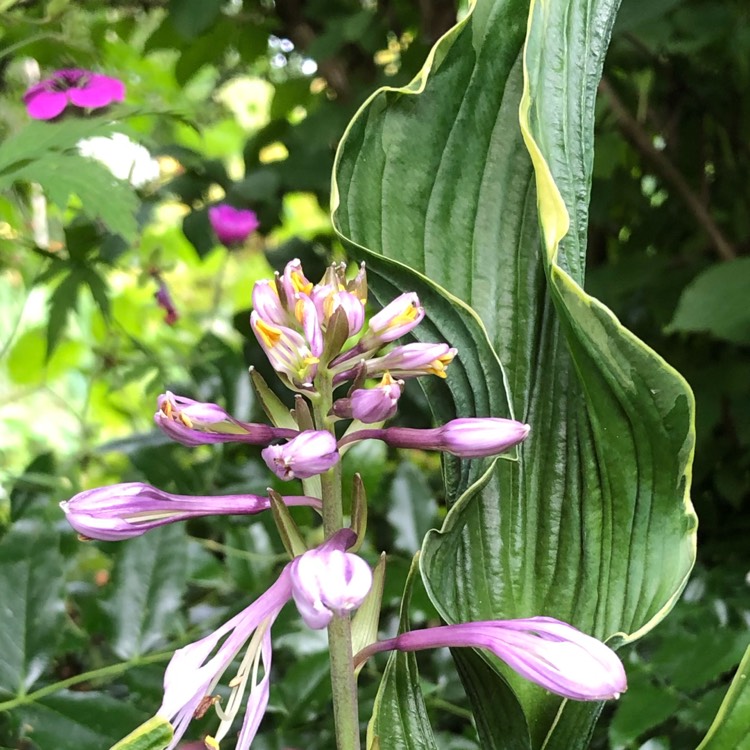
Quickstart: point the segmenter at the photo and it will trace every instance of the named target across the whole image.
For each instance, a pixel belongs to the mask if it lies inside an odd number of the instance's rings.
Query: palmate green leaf
[[[750,647],[748,647],[717,715],[706,736],[697,749],[698,750],[750,750]]]
[[[467,19],[439,41],[420,76],[406,89],[377,91],[350,125],[337,154],[334,223],[353,255],[368,260],[374,293],[380,298],[410,289],[432,292],[424,301],[434,332],[459,347],[459,368],[448,377],[449,394],[427,387],[435,416],[495,414],[491,398],[481,398],[484,387],[495,396],[499,381],[464,374],[480,365],[487,352],[450,337],[458,319],[469,319],[458,298],[477,310],[507,371],[515,415],[533,425],[518,462],[498,461],[489,477],[452,461],[445,464],[449,501],[454,501],[441,532],[429,534],[423,545],[422,574],[434,603],[448,622],[545,614],[563,619],[600,638],[634,639],[669,612],[695,560],[695,518],[687,494],[693,447],[693,399],[684,379],[620,325],[611,312],[582,291],[592,156],[594,98],[617,3],[612,1],[547,0],[531,7],[521,0],[481,0]],[[531,727],[531,746],[569,750],[585,746],[601,706],[563,702],[505,672]],[[480,684],[470,670],[461,670],[478,717],[484,747],[510,747],[496,728],[503,712],[491,708],[500,704],[510,712],[515,698],[499,675]]]

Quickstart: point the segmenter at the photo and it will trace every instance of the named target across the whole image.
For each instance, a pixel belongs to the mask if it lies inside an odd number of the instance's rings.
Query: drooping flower
[[[82,69],[63,69],[54,73],[48,78],[29,88],[23,96],[30,117],[41,120],[53,119],[62,113],[69,104],[86,109],[94,109],[103,107],[117,101],[123,101],[125,94],[125,86],[121,80]]]
[[[140,188],[158,179],[160,174],[159,164],[144,146],[134,142],[123,133],[115,133],[110,136],[97,136],[81,140],[77,145],[79,153],[83,156],[95,159],[107,167],[116,178],[127,181],[136,188]]]
[[[365,429],[350,433],[339,441],[339,447],[363,439],[379,439],[394,447],[428,450],[437,450],[447,452],[462,458],[474,458],[496,455],[525,440],[530,430],[530,426],[511,419],[497,418],[459,418],[437,428],[422,429],[395,427],[375,429]]]
[[[363,559],[345,551],[355,541],[352,530],[344,529],[318,548],[307,552],[294,560],[291,568],[293,597],[302,618],[310,628],[319,629],[326,627],[335,614],[343,615],[359,607],[371,589],[373,577],[371,569]]]
[[[112,485],[84,491],[67,500],[60,503],[70,525],[85,538],[109,541],[116,541],[141,535],[159,526],[195,517],[226,514],[250,515],[258,513],[271,507],[269,497],[254,495],[193,496],[170,494],[145,483],[133,482]],[[289,506],[304,505],[319,508],[321,504],[318,499],[304,496],[287,496],[282,499]]]
[[[526,619],[505,620],[463,623],[407,632],[391,639],[375,643],[362,650],[355,658],[355,664],[359,664],[375,653],[390,650],[410,651],[444,647],[470,647],[487,649],[522,676],[558,695],[577,700],[602,700],[616,698],[627,689],[626,675],[622,663],[613,650],[600,641],[559,620],[547,617],[534,617]]]
[[[247,237],[259,228],[260,223],[256,214],[253,210],[239,209],[225,203],[208,208],[208,217],[215,234],[221,243],[229,247],[234,247],[243,243]]]
[[[247,750],[252,742],[268,704],[272,653],[270,628],[291,596],[290,562],[284,569],[276,582],[254,602],[211,634],[175,652],[165,671],[163,702],[157,714],[167,719],[174,726],[174,737],[167,750],[175,748],[193,718],[202,715],[214,704],[221,721],[215,736],[206,738],[206,746],[216,748],[227,733],[240,710],[245,692],[249,684],[250,690],[246,705],[244,721],[235,750]],[[224,707],[219,707],[219,701],[212,694],[223,674],[243,648],[248,643],[237,674],[231,681],[231,693]],[[263,675],[258,677],[262,665]]]
[[[243,442],[255,445],[267,445],[276,439],[296,437],[298,431],[281,428],[275,428],[265,424],[241,422],[230,415],[217,404],[200,402],[189,398],[175,395],[168,391],[158,397],[158,408],[154,417],[157,427],[174,440],[190,447],[206,444],[230,442]]]
[[[268,704],[272,654],[270,629],[284,606],[293,596],[306,623],[311,608],[319,609],[311,627],[322,627],[320,616],[331,618],[335,612],[347,612],[356,607],[366,595],[372,576],[366,563],[344,552],[354,541],[353,531],[346,529],[339,532],[317,550],[309,551],[285,566],[276,582],[253,603],[208,636],[176,651],[166,669],[164,679],[164,698],[157,715],[166,718],[174,727],[174,737],[167,750],[175,748],[193,718],[202,716],[212,705],[222,720],[215,735],[204,738],[206,747],[218,750],[220,742],[227,734],[240,711],[244,695],[249,687],[244,719],[235,750],[247,750],[253,741]],[[246,644],[247,648],[235,677],[229,682],[231,693],[224,706],[213,693],[223,674]]]
[[[294,438],[285,444],[268,446],[261,453],[266,465],[282,480],[305,479],[325,472],[337,463],[339,459],[335,437],[331,433],[324,430],[308,430],[300,433]]]

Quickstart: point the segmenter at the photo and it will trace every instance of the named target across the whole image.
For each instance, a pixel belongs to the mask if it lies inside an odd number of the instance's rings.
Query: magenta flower
[[[404,428],[398,427],[360,430],[347,435],[339,441],[339,447],[363,439],[380,439],[393,447],[444,451],[462,458],[474,458],[496,455],[525,440],[530,430],[530,426],[514,420],[499,418],[460,418],[450,421],[441,427],[429,429]]]
[[[355,540],[353,532],[347,528],[336,534],[323,545],[296,558],[291,564],[292,584],[292,594],[297,608],[306,624],[313,629],[322,629],[328,625],[334,614],[342,615],[359,607],[371,589],[373,577],[369,565],[361,558],[345,551]]]
[[[248,236],[259,228],[260,223],[254,211],[239,209],[225,203],[208,208],[208,217],[215,234],[221,243],[229,247],[240,245],[246,240]]]
[[[392,639],[375,643],[362,650],[355,658],[355,664],[363,662],[373,654],[389,650],[411,651],[431,648],[450,647],[470,647],[487,649],[522,676],[558,695],[577,700],[603,700],[617,697],[627,689],[626,675],[622,664],[612,649],[596,639],[583,633],[570,625],[550,617],[533,617],[526,619],[471,622],[406,632]]]
[[[48,78],[29,88],[23,96],[30,117],[41,120],[53,119],[62,113],[69,104],[86,109],[94,109],[106,106],[116,101],[123,101],[125,94],[125,86],[121,80],[81,69],[63,69],[54,73]]]
[[[145,483],[133,482],[112,485],[84,491],[69,500],[59,503],[70,525],[83,537],[107,541],[117,541],[141,535],[150,530],[159,526],[195,517],[227,514],[252,515],[268,509],[271,505],[268,497],[253,495],[193,496],[170,494]],[[321,508],[319,499],[303,496],[290,496],[282,498],[288,506],[304,505]]]
[[[243,442],[255,445],[267,445],[276,439],[296,437],[298,431],[274,427],[264,424],[242,422],[229,415],[226,411],[216,404],[199,402],[185,397],[177,396],[168,391],[158,397],[158,409],[154,416],[157,427],[177,442],[190,447],[206,444],[230,442]]]
[[[282,480],[305,479],[325,472],[337,463],[339,459],[335,437],[327,431],[307,430],[283,445],[270,445],[260,453],[268,467]]]

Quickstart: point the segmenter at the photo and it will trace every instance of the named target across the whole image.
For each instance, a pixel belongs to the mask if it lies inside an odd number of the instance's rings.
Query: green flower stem
[[[349,614],[342,616],[335,615],[328,627],[329,649],[336,742],[338,750],[360,750],[360,740],[358,704],[352,653],[350,618]],[[343,512],[340,461],[328,471],[321,475],[324,532],[327,539],[343,527]],[[312,402],[316,429],[334,431],[333,421],[328,415],[332,407],[333,395],[332,376],[322,367],[316,379],[316,388],[319,397]]]

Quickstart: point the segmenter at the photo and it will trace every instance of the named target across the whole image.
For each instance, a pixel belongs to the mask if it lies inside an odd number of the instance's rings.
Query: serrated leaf
[[[582,290],[592,161],[593,107],[601,66],[617,4],[611,0],[582,4],[569,0],[529,4],[521,0],[480,0],[467,18],[439,42],[419,76],[406,89],[377,91],[350,125],[336,155],[334,223],[353,255],[367,260],[376,297],[383,300],[410,289],[422,294],[427,274],[437,286],[423,301],[432,326],[459,350],[459,368],[448,375],[449,392],[425,389],[437,418],[494,414],[491,397],[502,387],[497,373],[462,374],[492,361],[487,350],[455,337],[445,322],[469,319],[457,297],[479,312],[494,349],[507,367],[515,414],[532,425],[532,433],[519,452],[519,462],[498,461],[491,474],[445,461],[447,496],[454,504],[440,533],[429,534],[423,546],[422,573],[434,604],[449,622],[540,615],[556,616],[604,639],[619,633],[633,640],[665,616],[684,585],[695,553],[695,517],[687,495],[694,440],[692,394],[682,378],[619,324],[611,313]],[[499,666],[520,699],[532,730],[532,746],[570,750],[586,745],[599,706],[579,708],[544,694]],[[495,683],[468,686],[492,694],[502,682],[498,675]]]
[[[146,653],[161,645],[175,628],[169,626],[179,614],[182,596],[185,589],[188,552],[188,541],[183,526],[178,524],[157,529],[119,546],[113,570],[112,583],[113,588],[106,605],[113,619],[113,637],[110,645],[115,654],[124,659],[130,659]]]
[[[15,524],[3,538],[0,547],[0,611],[2,623],[0,630],[0,692],[8,694],[24,693],[42,676],[54,653],[64,616],[63,595],[63,560],[59,550],[59,538],[56,533],[32,522],[21,521]]]

